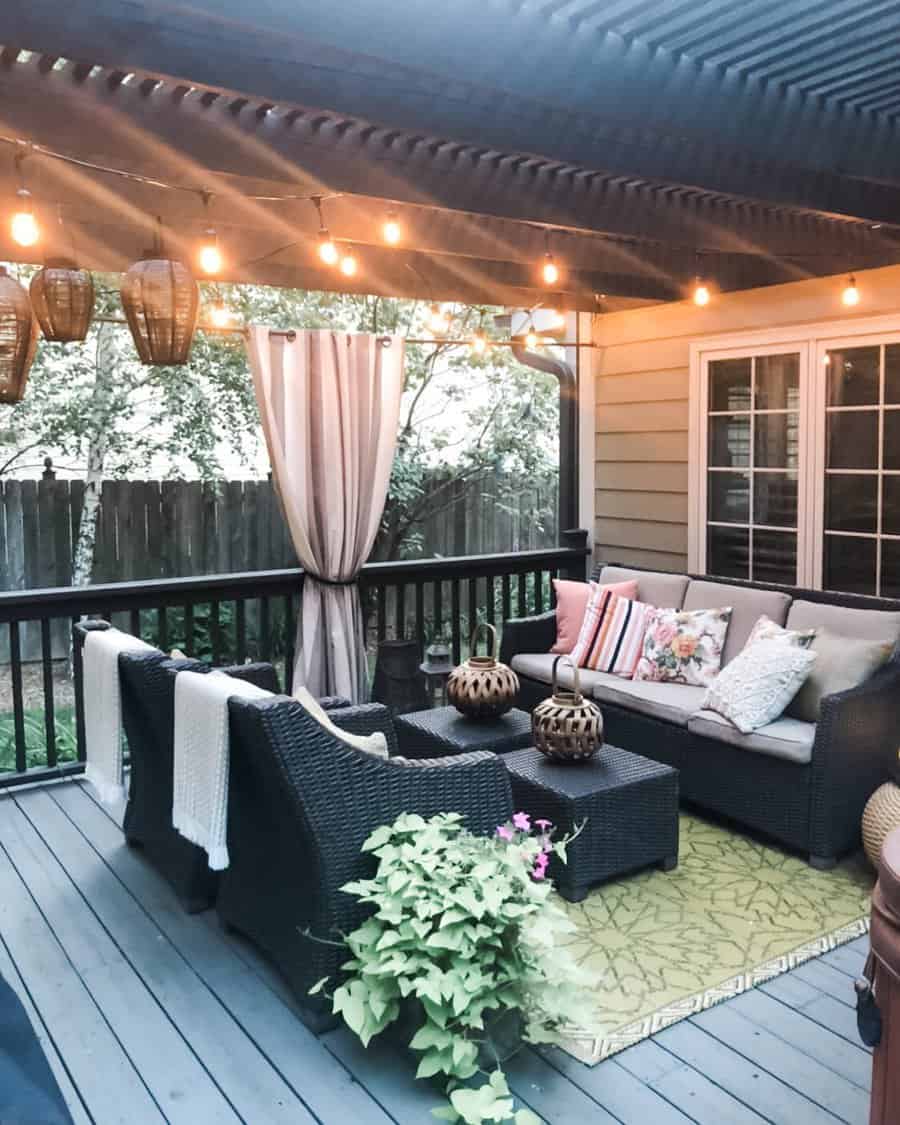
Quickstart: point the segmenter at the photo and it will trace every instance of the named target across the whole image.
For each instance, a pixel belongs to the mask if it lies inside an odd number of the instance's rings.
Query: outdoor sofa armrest
[[[823,698],[813,748],[810,820],[811,826],[811,854],[829,858],[853,849],[858,844],[863,807],[874,790],[889,778],[900,742],[900,661],[895,657],[857,687]]]
[[[329,711],[352,707],[351,700],[345,697],[339,696],[325,696],[318,699],[319,704],[325,711]]]
[[[398,752],[398,741],[390,710],[380,702],[329,709],[329,718],[337,726],[349,733],[365,736],[379,731],[385,735],[387,741],[389,756],[395,756]]]
[[[280,687],[276,670],[271,663],[258,662],[254,663],[240,664],[223,667],[219,670],[230,676],[253,684],[276,695],[280,693]]]
[[[504,664],[509,664],[514,656],[521,653],[548,653],[556,641],[556,610],[536,616],[507,620],[503,625],[500,659]]]

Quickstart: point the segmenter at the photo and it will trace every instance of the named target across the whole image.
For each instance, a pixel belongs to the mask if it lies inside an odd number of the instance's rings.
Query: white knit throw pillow
[[[748,734],[780,717],[807,678],[816,659],[815,652],[771,639],[758,641],[741,652],[722,670],[707,690],[701,708],[714,711],[728,719],[743,733]]]

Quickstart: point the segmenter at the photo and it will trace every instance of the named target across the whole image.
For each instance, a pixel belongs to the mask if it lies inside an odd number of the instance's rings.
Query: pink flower
[[[655,644],[661,648],[667,648],[675,638],[677,631],[674,625],[670,622],[664,622],[657,626],[654,632],[653,637]]]
[[[499,825],[496,830],[496,835],[500,838],[508,842],[513,840],[514,834],[512,830],[506,825]]]
[[[528,833],[531,829],[531,820],[527,813],[523,812],[516,812],[512,818],[512,822],[515,828]]]
[[[546,854],[542,853],[536,858],[532,872],[533,879],[538,880],[544,879],[548,864],[548,858]]]
[[[544,819],[537,819],[534,823],[536,827],[546,832],[553,827],[552,823],[548,820]]]

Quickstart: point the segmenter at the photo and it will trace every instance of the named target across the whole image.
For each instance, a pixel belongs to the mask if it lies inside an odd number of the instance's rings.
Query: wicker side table
[[[596,758],[573,764],[552,763],[533,748],[505,755],[504,761],[510,774],[515,808],[552,822],[560,834],[569,832],[584,821],[584,829],[569,847],[567,864],[551,859],[550,873],[560,894],[571,902],[581,901],[593,884],[657,862],[667,871],[678,865],[678,770],[604,743]]]
[[[502,754],[532,745],[533,740],[530,714],[515,708],[496,719],[473,719],[462,716],[454,707],[447,706],[396,716],[394,721],[401,755],[408,758],[430,758],[481,750]]]

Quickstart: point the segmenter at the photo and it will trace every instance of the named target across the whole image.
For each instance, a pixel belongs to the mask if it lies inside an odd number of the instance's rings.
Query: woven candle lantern
[[[142,364],[158,366],[185,365],[188,361],[199,312],[199,289],[189,270],[180,262],[159,256],[159,251],[151,251],[149,255],[130,267],[122,279],[121,298],[127,322]]]
[[[496,630],[490,625],[482,622],[474,631],[471,643],[472,656],[452,672],[447,682],[447,696],[449,703],[464,715],[471,718],[486,719],[499,717],[509,711],[515,703],[519,688],[518,677],[508,666],[497,661],[493,655],[496,648]],[[479,633],[483,628],[490,633],[490,652],[484,656],[475,655]]]
[[[603,721],[599,707],[581,694],[578,666],[568,657],[559,656],[554,660],[552,672],[552,696],[539,704],[533,711],[532,722],[535,745],[538,750],[551,760],[566,762],[584,761],[592,757],[603,744]],[[573,687],[571,691],[559,689],[557,678],[557,667],[562,659],[570,660],[573,670]]]
[[[94,310],[94,288],[92,274],[87,270],[79,269],[73,260],[65,258],[54,258],[47,261],[44,267],[35,274],[30,284],[30,293],[33,310],[47,341],[62,342],[83,341],[87,336]]]
[[[37,345],[38,328],[26,290],[0,266],[0,403],[14,403],[22,399]]]

